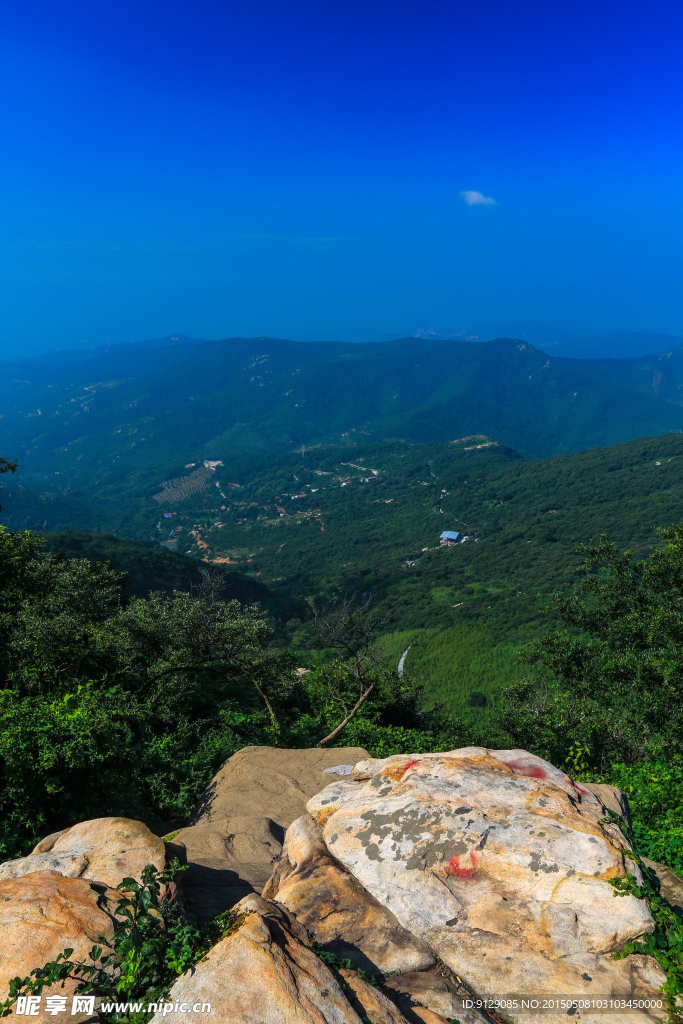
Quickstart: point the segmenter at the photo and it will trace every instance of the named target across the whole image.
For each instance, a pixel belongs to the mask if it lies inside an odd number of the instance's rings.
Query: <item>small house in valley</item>
[[[458,543],[458,539],[460,535],[459,532],[447,531],[443,531],[440,537],[440,546],[451,546]]]

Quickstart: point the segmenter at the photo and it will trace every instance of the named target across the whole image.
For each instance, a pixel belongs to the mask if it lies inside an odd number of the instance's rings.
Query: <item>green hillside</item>
[[[128,575],[124,591],[126,597],[145,597],[154,590],[170,596],[173,592],[198,592],[205,583],[198,563],[150,542],[123,539],[107,534],[95,534],[72,530],[43,534],[44,550],[51,554],[92,561],[106,561],[115,569]],[[216,592],[225,600],[237,599],[243,604],[259,604],[277,619],[287,620],[293,615],[301,615],[305,610],[304,603],[281,592],[277,595],[256,579],[221,564],[211,569],[216,577]]]
[[[327,451],[268,460],[234,459],[216,469],[204,501],[168,506],[171,517],[160,522],[182,527],[182,549],[254,575],[274,590],[319,601],[345,593],[372,594],[375,607],[385,616],[392,658],[413,643],[407,664],[425,675],[431,688],[462,711],[472,690],[492,696],[520,670],[511,652],[548,626],[541,612],[551,592],[571,583],[570,567],[579,565],[578,545],[607,533],[642,556],[655,541],[654,527],[683,518],[683,436],[668,435],[546,460],[525,461],[514,451],[480,436],[445,445],[360,445],[352,454]],[[442,530],[458,531],[470,539],[449,549],[438,546]],[[294,643],[307,644],[297,618],[289,624]]]
[[[187,463],[245,454],[281,454],[302,447],[396,438],[415,443],[433,443],[477,433],[488,435],[530,457],[544,457],[683,429],[683,410],[678,400],[683,382],[683,349],[678,345],[661,354],[633,360],[580,360],[552,357],[523,341],[502,338],[481,344],[414,338],[374,344],[300,343],[263,338],[118,347],[4,365],[0,388],[0,410],[5,448],[19,457],[22,484],[41,494],[88,505],[102,487],[114,487],[133,474],[158,470],[170,477]]]
[[[88,506],[75,503],[79,526],[98,527],[137,540],[136,544],[73,533],[49,536],[50,549],[110,559],[118,567],[130,570],[137,593],[152,587],[188,589],[199,558],[230,574],[241,597],[249,580],[254,588],[247,598],[261,600],[281,622],[282,639],[296,648],[302,665],[316,661],[304,608],[327,603],[343,594],[371,595],[373,605],[385,620],[386,658],[395,662],[410,644],[406,667],[424,677],[431,690],[472,721],[489,713],[469,700],[473,692],[484,694],[491,706],[502,687],[521,672],[514,652],[526,641],[549,627],[541,612],[553,590],[567,587],[580,560],[576,546],[606,533],[643,556],[655,541],[654,527],[683,518],[683,436],[670,434],[533,462],[482,435],[455,442],[423,445],[392,442],[320,449],[277,456],[236,456],[211,469],[191,465],[162,480],[150,471],[102,488]],[[23,528],[26,511],[16,482],[9,478],[3,494],[5,524]],[[440,547],[439,536],[443,530],[457,531],[468,539],[452,547]],[[151,546],[150,536],[178,552]]]

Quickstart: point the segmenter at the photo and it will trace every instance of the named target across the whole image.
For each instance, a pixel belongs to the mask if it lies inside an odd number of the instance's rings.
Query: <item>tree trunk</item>
[[[277,717],[271,704],[267,696],[256,679],[253,679],[254,685],[266,704],[271,720],[275,735],[275,746],[279,746],[281,737],[280,730],[280,726]]]
[[[335,729],[325,737],[318,742],[316,746],[319,747],[331,740],[335,738],[356,714],[360,708],[375,688],[376,682],[373,682],[371,685],[360,698],[356,704],[349,713]]]

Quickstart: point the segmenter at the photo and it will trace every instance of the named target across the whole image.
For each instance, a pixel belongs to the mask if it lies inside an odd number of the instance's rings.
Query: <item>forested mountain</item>
[[[22,480],[60,494],[72,486],[91,490],[112,470],[118,473],[168,467],[244,453],[279,453],[310,446],[395,438],[413,442],[447,441],[474,433],[486,434],[530,457],[542,457],[683,429],[683,350],[679,345],[657,355],[633,360],[572,360],[553,357],[523,341],[508,339],[477,343],[411,338],[378,344],[300,343],[262,338],[199,343],[179,338],[147,345],[111,347],[86,353],[68,353],[4,365],[0,387],[3,445],[20,459]]]
[[[562,329],[544,321],[510,321],[494,324],[476,325],[464,331],[460,337],[467,341],[487,341],[495,338],[506,337],[524,340],[549,354],[576,359],[631,359],[648,357],[653,353],[667,351],[681,342],[681,336],[650,332],[626,331],[612,331],[600,334],[584,335]]]
[[[580,561],[577,546],[606,533],[641,557],[657,542],[655,527],[680,520],[683,510],[683,435],[671,434],[548,459],[525,460],[514,450],[483,436],[425,445],[394,441],[324,448],[275,456],[258,455],[225,457],[222,465],[179,468],[164,481],[155,469],[130,475],[113,474],[95,492],[50,498],[21,488],[15,478],[5,478],[2,521],[12,528],[35,527],[98,529],[139,540],[126,542],[104,534],[52,533],[48,538],[50,551],[107,560],[130,573],[133,591],[187,589],[198,580],[197,560],[227,573],[225,595],[262,603],[280,622],[284,638],[300,650],[299,659],[305,664],[311,638],[305,627],[310,604],[326,604],[344,593],[369,597],[384,621],[387,657],[394,663],[410,643],[409,663],[460,713],[474,690],[491,698],[522,672],[514,653],[525,641],[549,628],[541,612],[552,591],[567,588]],[[446,529],[468,539],[450,548],[440,547],[439,536]],[[149,539],[170,546],[170,551],[151,546]]]

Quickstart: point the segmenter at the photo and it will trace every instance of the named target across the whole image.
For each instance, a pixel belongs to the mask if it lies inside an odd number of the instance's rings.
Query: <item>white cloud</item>
[[[491,197],[487,197],[478,191],[471,190],[460,191],[460,196],[467,205],[482,205],[489,206],[496,205],[496,200]]]

